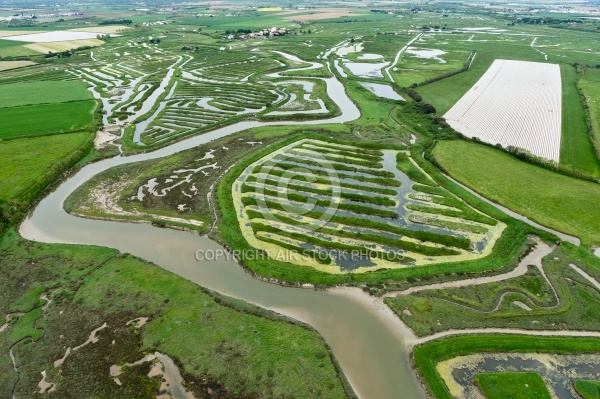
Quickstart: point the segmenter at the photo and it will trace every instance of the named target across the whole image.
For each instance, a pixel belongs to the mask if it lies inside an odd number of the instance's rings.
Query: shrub
[[[412,88],[407,89],[407,93],[411,98],[417,102],[421,102],[422,101],[422,97],[421,96],[417,91]]]

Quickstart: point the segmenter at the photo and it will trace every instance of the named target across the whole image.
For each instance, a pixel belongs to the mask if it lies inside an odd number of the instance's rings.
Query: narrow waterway
[[[387,307],[374,303],[374,299],[357,289],[337,289],[326,292],[284,287],[263,282],[252,278],[231,259],[223,255],[211,261],[196,261],[196,251],[225,254],[221,246],[207,238],[180,231],[162,229],[147,225],[83,219],[67,214],[63,209],[63,202],[74,190],[99,173],[114,166],[167,156],[249,128],[268,125],[298,125],[298,122],[242,122],[179,142],[152,152],[126,157],[116,157],[86,166],[65,181],[55,190],[42,200],[21,226],[20,231],[25,238],[42,242],[97,245],[115,248],[150,261],[184,278],[215,291],[256,304],[308,323],[318,331],[331,347],[336,358],[359,397],[369,399],[403,398],[418,399],[426,397],[411,369],[403,336],[410,333]],[[346,94],[343,85],[335,78],[325,79],[328,94],[342,110],[341,116],[321,121],[307,121],[302,124],[342,123],[353,120],[360,116],[359,110]]]

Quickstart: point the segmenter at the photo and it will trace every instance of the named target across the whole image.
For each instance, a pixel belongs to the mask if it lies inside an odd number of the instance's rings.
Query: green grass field
[[[546,386],[539,374],[522,372],[503,372],[501,373],[483,373],[477,375],[475,381],[485,395],[487,399],[551,399],[550,395]]]
[[[581,102],[576,82],[578,78],[578,74],[576,68],[570,65],[561,64],[562,88],[562,135],[561,140],[560,163],[596,176],[600,176],[600,166],[589,137],[587,131],[585,120],[585,112]]]
[[[9,84],[0,86],[2,94],[0,98],[0,108],[15,107],[27,105],[43,104],[67,102],[92,99],[92,94],[88,91],[86,83],[75,81],[42,81],[38,82]]]
[[[91,142],[93,136],[88,133],[70,133],[72,134],[54,135],[45,137],[27,138],[18,140],[0,141],[0,183],[0,202],[25,196],[29,197],[28,192],[39,185],[39,182],[44,180],[46,176],[55,174],[61,167],[63,161],[71,157]]]
[[[0,57],[10,57],[25,56],[35,54],[39,54],[38,52],[25,47],[26,42],[13,41],[0,38]]]
[[[487,146],[465,141],[456,140],[439,142],[433,152],[435,158],[450,175],[488,198],[548,227],[579,237],[584,245],[600,245],[600,207],[597,202],[600,197],[600,185],[561,175],[516,159],[509,155]]]
[[[2,49],[10,47],[21,46],[25,44],[29,44],[27,42],[11,40],[4,39],[0,39],[0,49]]]
[[[588,101],[587,104],[593,130],[593,140],[595,151],[598,157],[600,157],[600,69],[596,68],[586,68],[583,77],[580,82],[580,86],[586,96]]]
[[[574,385],[577,392],[583,399],[600,399],[600,381],[588,381],[578,380],[580,381],[575,381]]]
[[[4,47],[0,48],[0,57],[16,57],[34,55],[39,55],[39,53],[26,47],[22,45],[20,46],[14,46]]]
[[[92,100],[87,100],[65,103],[31,105],[20,107],[4,108],[0,109],[0,139],[13,138],[27,136],[36,136],[67,131],[81,130],[89,126],[93,120],[93,112],[96,106],[96,102]]]

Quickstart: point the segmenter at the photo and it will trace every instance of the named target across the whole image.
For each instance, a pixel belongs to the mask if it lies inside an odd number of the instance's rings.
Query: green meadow
[[[96,107],[96,102],[93,100],[87,100],[63,103],[47,104],[40,104],[17,107],[5,108],[0,108],[0,123],[2,127],[0,131],[0,139],[6,139],[27,136],[39,136],[53,133],[57,133],[80,130],[90,126],[93,121],[93,113]]]
[[[600,159],[600,68],[585,68],[583,76],[579,84],[587,99],[587,104],[592,130],[592,137],[596,155]]]
[[[85,83],[78,81],[36,81],[38,82],[18,83],[0,85],[0,90],[2,94],[0,98],[0,108],[16,107],[28,105],[68,102],[93,99],[92,94],[88,91]]]
[[[0,39],[0,49],[2,49],[10,47],[21,46],[25,44],[29,44],[27,42],[17,41],[4,39]]]
[[[543,380],[539,374],[522,372],[502,372],[498,373],[481,373],[476,376],[475,381],[485,395],[487,399],[505,399],[509,398],[516,399],[550,399],[551,397]]]
[[[79,151],[88,150],[92,139],[91,133],[76,133],[57,135],[16,140],[0,141],[0,184],[0,201],[30,197],[30,192],[49,176],[56,177],[62,170],[60,166],[64,160],[70,158]],[[34,191],[34,196],[38,193]]]
[[[433,150],[433,154],[438,163],[454,178],[495,202],[500,204],[541,224],[559,231],[579,237],[585,245],[600,245],[600,207],[597,202],[600,197],[600,185],[555,173],[516,159],[510,155],[488,146],[460,140],[439,142]]]
[[[581,170],[593,175],[600,177],[600,164],[597,158],[587,131],[584,107],[580,100],[577,84],[578,73],[575,67],[561,63],[562,87],[563,96],[562,107],[562,135],[561,140],[560,163],[575,169]],[[595,96],[592,98],[599,98]]]

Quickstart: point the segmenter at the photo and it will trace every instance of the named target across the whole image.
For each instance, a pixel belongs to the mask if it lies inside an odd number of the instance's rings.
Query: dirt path
[[[539,261],[532,263],[538,270],[548,286],[552,292],[555,300],[555,304],[548,306],[543,306],[535,304],[530,298],[529,302],[541,309],[547,310],[554,309],[560,306],[561,304],[560,298],[554,286],[548,277],[545,271],[541,262],[541,258],[546,255],[544,255],[539,258]],[[500,297],[496,306],[492,310],[483,312],[479,310],[464,304],[461,304],[451,300],[446,300],[454,305],[459,306],[471,310],[475,310],[483,313],[490,314],[498,311],[504,300],[507,295],[514,294],[522,294],[521,292],[515,291],[508,291],[503,293]],[[525,309],[529,311],[532,309],[523,304],[527,307]],[[517,268],[521,267],[520,263]],[[526,263],[525,267],[529,266]]]
[[[527,271],[529,265],[534,265],[542,272],[544,277],[547,279],[542,267],[542,258],[553,252],[556,246],[550,246],[541,241],[538,237],[533,238],[536,242],[535,247],[528,255],[524,257],[514,269],[507,273],[491,276],[462,280],[453,281],[428,285],[412,287],[405,290],[389,292],[380,297],[380,300],[401,295],[408,295],[416,292],[439,289],[464,287],[472,285],[489,284],[487,283],[497,282],[524,275]]]
[[[422,33],[419,33],[412,39],[401,49],[399,51],[396,55],[396,56],[393,62],[387,67],[384,70],[391,82],[395,82],[392,76],[391,75],[390,71],[398,62],[403,52],[405,52],[407,48],[411,45],[422,36]]]
[[[506,334],[551,337],[585,337],[600,338],[600,331],[561,330],[535,330],[492,328],[484,328],[480,329],[453,329],[433,334],[425,337],[417,338],[413,342],[409,342],[412,346],[422,344],[431,341],[451,336],[462,335],[495,334]]]
[[[577,266],[573,264],[568,265],[572,268],[584,278],[591,283],[594,287],[600,291],[600,283],[595,279]]]
[[[555,308],[560,305],[560,299],[554,286],[543,269],[541,261],[543,257],[549,254],[554,250],[555,246],[549,246],[536,237],[536,248],[524,258],[511,272],[495,276],[422,286],[409,288],[408,290],[387,293],[373,303],[375,304],[384,298],[400,295],[407,295],[414,292],[436,289],[463,287],[476,284],[495,282],[522,275],[527,271],[527,265],[533,265],[537,267],[556,298],[557,304],[544,309]],[[399,330],[405,337],[405,341],[408,348],[431,341],[452,336],[463,335],[492,334],[507,334],[554,337],[595,337],[600,338],[600,331],[562,330],[540,330],[492,328],[452,329],[421,337],[417,337],[403,322],[404,328]],[[600,291],[600,282],[572,263],[572,268]],[[494,312],[502,302],[503,296],[500,301]]]

